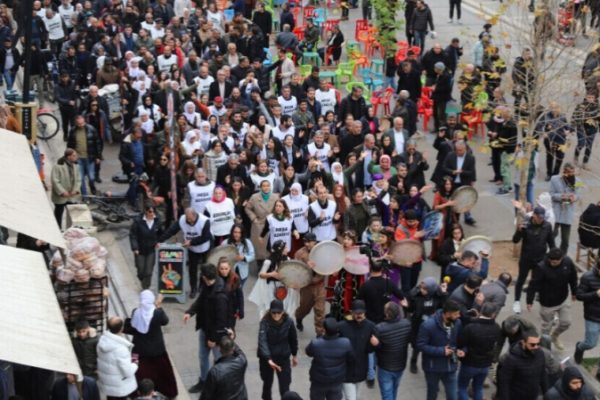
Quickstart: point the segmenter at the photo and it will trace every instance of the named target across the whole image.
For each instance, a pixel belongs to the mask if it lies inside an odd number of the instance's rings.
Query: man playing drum
[[[325,302],[326,294],[324,284],[324,277],[313,271],[313,276],[312,283],[304,288],[300,289],[300,303],[295,312],[296,326],[299,331],[303,331],[303,325],[302,321],[304,317],[310,313],[311,307],[314,311],[314,319],[315,331],[317,336],[322,336],[324,332],[323,324],[325,316]],[[312,268],[314,267],[314,262],[309,260],[309,255],[311,250],[317,243],[316,237],[314,233],[310,232],[304,235],[304,246],[296,252],[294,258],[305,263]]]

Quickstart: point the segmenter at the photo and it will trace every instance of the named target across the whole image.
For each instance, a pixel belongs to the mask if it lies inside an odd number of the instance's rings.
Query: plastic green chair
[[[357,86],[362,88],[363,92],[363,96],[367,102],[370,98],[370,91],[368,87],[365,83],[356,81],[357,82],[348,82],[345,87],[347,92],[351,94],[352,88],[352,87]]]
[[[337,72],[335,71],[328,70],[324,70],[319,72],[319,78],[322,79],[326,79],[333,80],[335,85],[337,85],[336,81],[337,79]]]
[[[384,60],[380,59],[372,59],[371,62],[371,70],[376,73],[383,73],[383,70]]]
[[[302,58],[304,63],[309,64],[313,63],[314,65],[319,66],[320,66],[321,59],[320,58],[318,53],[316,52],[304,52]]]
[[[349,82],[353,79],[354,62],[347,62],[345,63],[339,63],[337,68],[335,72],[336,76],[335,81],[336,86],[339,86],[341,82],[341,78],[346,76]]]
[[[307,77],[311,74],[313,66],[314,65],[307,64],[303,64],[299,66],[299,70],[302,77],[306,78]]]

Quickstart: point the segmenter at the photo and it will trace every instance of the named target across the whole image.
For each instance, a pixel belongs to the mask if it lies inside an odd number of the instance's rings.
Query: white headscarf
[[[344,186],[344,177],[342,164],[338,162],[334,162],[331,167],[330,171],[334,180],[334,183]],[[341,170],[338,174],[335,170],[338,165]]]
[[[201,146],[197,139],[192,144],[191,140],[194,138],[198,139],[197,138],[197,132],[194,130],[190,130],[186,133],[184,142],[182,142],[182,146],[183,146],[188,156],[192,156],[194,152],[194,151],[199,150]]]
[[[185,103],[184,107],[183,114],[188,122],[188,123],[193,124],[197,123],[196,122],[195,120],[198,113],[195,112],[195,105],[193,102],[189,101]],[[192,108],[192,112],[188,112],[188,108]]]
[[[155,308],[155,295],[149,290],[145,290],[140,293],[140,305],[134,312],[131,320],[131,324],[139,333],[144,334],[148,332],[150,323],[152,319],[154,312]]]
[[[302,196],[302,187],[300,183],[296,182],[291,185],[289,195],[291,199],[295,200],[299,200]],[[300,193],[296,196],[292,194],[291,190],[296,190]]]

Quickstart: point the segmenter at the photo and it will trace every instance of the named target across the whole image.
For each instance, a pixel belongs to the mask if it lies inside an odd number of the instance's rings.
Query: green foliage
[[[397,30],[404,26],[404,19],[398,15],[400,11],[404,9],[404,2],[401,0],[372,0],[373,7],[376,13],[376,22],[375,24],[378,29],[377,39],[383,48],[384,48],[387,55],[395,54],[397,46]]]

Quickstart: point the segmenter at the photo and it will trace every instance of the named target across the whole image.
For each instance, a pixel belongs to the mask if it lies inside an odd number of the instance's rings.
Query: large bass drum
[[[363,275],[368,273],[370,269],[369,265],[369,261],[368,257],[364,254],[360,254],[360,246],[355,246],[345,252],[344,269],[352,274],[357,275]]]
[[[344,264],[346,255],[342,245],[334,241],[323,241],[314,246],[309,255],[309,259],[315,263],[313,270],[319,274],[324,275],[331,275],[341,270]]]
[[[479,256],[480,251],[490,255],[493,247],[493,243],[489,237],[478,235],[472,236],[464,240],[461,244],[459,248],[459,252],[463,253],[465,251],[471,251]]]

